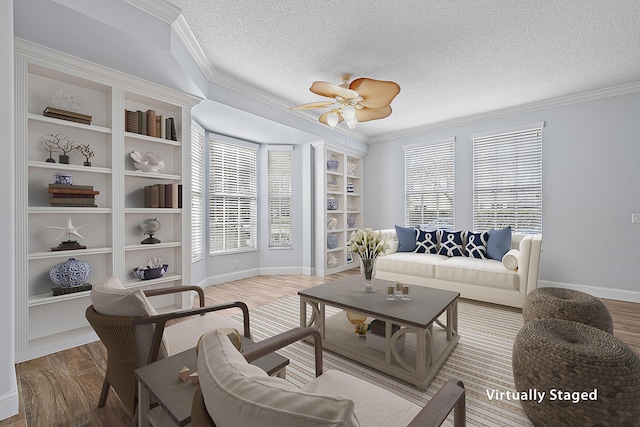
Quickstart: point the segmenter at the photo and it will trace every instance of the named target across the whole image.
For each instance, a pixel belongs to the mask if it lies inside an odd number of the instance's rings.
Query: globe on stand
[[[142,244],[156,244],[162,242],[158,239],[153,237],[156,232],[160,229],[160,224],[157,220],[157,218],[147,219],[143,221],[140,225],[141,230],[144,234],[149,236],[140,243]]]

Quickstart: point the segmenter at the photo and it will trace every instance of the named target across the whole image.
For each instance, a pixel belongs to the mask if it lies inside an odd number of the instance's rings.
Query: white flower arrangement
[[[347,244],[349,251],[359,255],[361,259],[373,259],[384,253],[385,250],[389,247],[388,243],[384,239],[380,231],[374,231],[368,227],[364,229],[360,229],[351,233],[350,238]]]

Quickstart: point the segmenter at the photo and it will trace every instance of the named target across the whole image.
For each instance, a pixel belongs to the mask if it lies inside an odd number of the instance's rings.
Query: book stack
[[[93,186],[83,185],[61,184],[49,184],[48,191],[50,195],[49,203],[53,206],[62,207],[97,207],[95,200],[95,196],[99,194],[99,191],[94,190]]]
[[[144,188],[144,208],[182,208],[182,184],[172,184],[158,184],[146,186]]]
[[[159,138],[177,141],[177,136],[174,118],[156,114],[155,110],[147,110],[145,113],[140,110],[135,111],[129,110],[125,110],[125,132],[136,133]]]
[[[46,107],[43,113],[44,116],[75,122],[90,125],[92,120],[92,116],[87,115],[79,113],[56,108],[52,107]]]

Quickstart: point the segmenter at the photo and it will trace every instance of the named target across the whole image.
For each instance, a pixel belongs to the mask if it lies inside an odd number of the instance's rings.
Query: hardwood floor
[[[22,363],[16,365],[20,403],[19,414],[0,422],[0,427],[42,426],[46,427],[125,426],[130,424],[131,419],[115,393],[111,391],[105,407],[97,410],[97,403],[101,388],[106,361],[106,351],[99,341]],[[263,276],[230,282],[205,288],[206,304],[235,300],[243,301],[252,309],[290,295],[294,295],[300,290],[355,272],[351,271],[324,278],[299,275]],[[611,300],[603,300],[613,316],[614,334],[640,354],[640,304]]]

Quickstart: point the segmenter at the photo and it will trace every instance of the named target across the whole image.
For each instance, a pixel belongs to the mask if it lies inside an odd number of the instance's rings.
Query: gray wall
[[[404,186],[403,145],[434,140],[445,137],[455,136],[455,186],[456,229],[472,228],[472,133],[504,128],[541,121],[545,122],[543,133],[543,250],[540,269],[541,284],[575,288],[589,291],[600,296],[640,301],[640,224],[631,224],[631,214],[640,212],[640,92],[621,95],[469,124],[460,125],[399,139],[370,145],[365,162],[365,209],[368,226],[376,228],[389,228],[404,222]]]

